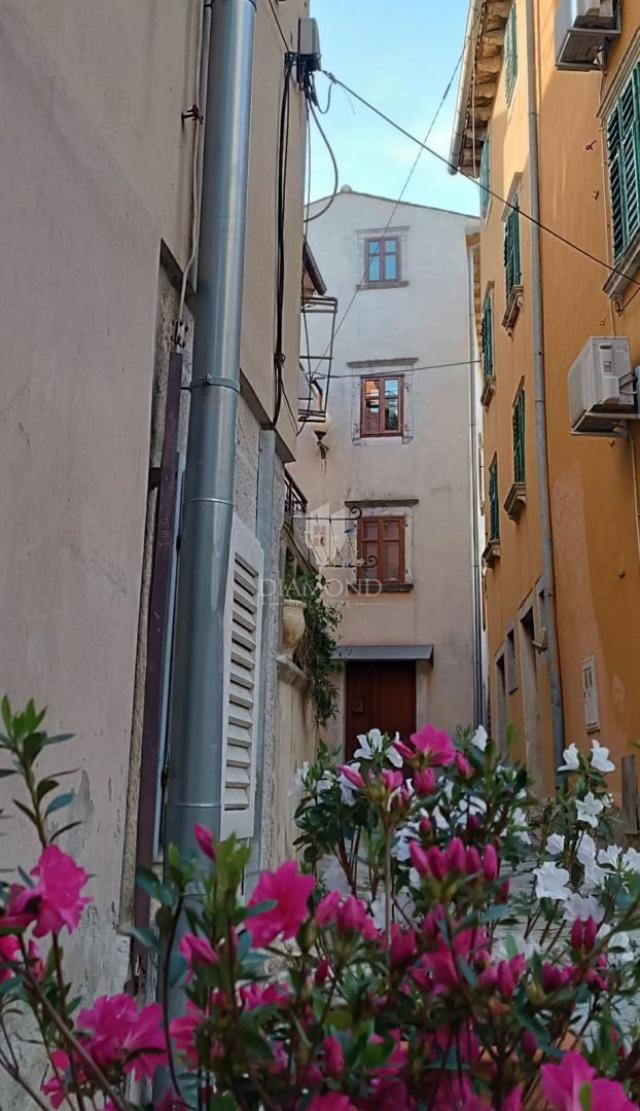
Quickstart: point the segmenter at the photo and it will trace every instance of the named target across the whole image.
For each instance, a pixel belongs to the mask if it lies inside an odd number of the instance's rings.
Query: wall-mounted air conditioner
[[[571,70],[590,70],[598,68],[597,58],[606,40],[620,35],[620,14],[618,0],[560,0],[555,19],[556,63],[557,68]]]
[[[611,337],[590,337],[570,370],[568,378],[571,432],[575,434],[610,437],[625,434],[625,420],[638,419],[636,377],[631,365],[628,339]]]

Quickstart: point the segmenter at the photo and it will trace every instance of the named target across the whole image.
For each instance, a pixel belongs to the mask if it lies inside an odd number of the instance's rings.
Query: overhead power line
[[[429,364],[414,366],[397,367],[397,372],[398,376],[419,371],[444,369],[479,364],[482,360],[466,358],[462,360],[435,364]],[[381,367],[371,368],[368,373],[366,368],[352,372],[333,375],[334,380],[356,378],[375,377],[384,371],[384,374],[392,377],[395,369],[390,367],[385,368]]]
[[[323,70],[324,75],[336,85],[340,87],[396,130],[449,168],[453,169],[472,182],[480,189],[512,210],[517,211],[526,219],[544,232],[613,274],[623,277],[632,284],[640,287],[640,280],[614,266],[573,241],[555,229],[534,217],[490,187],[479,182],[469,173],[461,169],[444,156],[414,135],[391,117],[332,74]]]

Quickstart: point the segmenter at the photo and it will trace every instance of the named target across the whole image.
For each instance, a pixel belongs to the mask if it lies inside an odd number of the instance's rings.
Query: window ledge
[[[414,586],[413,582],[395,583],[383,583],[373,580],[366,580],[361,582],[349,583],[348,588],[350,592],[355,593],[370,594],[377,595],[383,593],[407,593],[413,590]]]
[[[511,487],[504,502],[504,508],[507,514],[512,520],[517,521],[522,511],[526,505],[526,484],[523,482],[514,482]]]
[[[502,321],[502,325],[510,336],[513,333],[514,327],[523,304],[523,286],[520,284],[512,288],[507,299],[505,313]]]
[[[482,562],[487,567],[493,567],[500,557],[500,539],[490,539],[485,549],[482,554]]]
[[[384,282],[360,283],[356,285],[356,290],[370,290],[385,289],[402,288],[408,286],[409,282],[405,280],[400,281]]]
[[[625,292],[632,282],[637,271],[640,266],[640,233],[637,233],[621,257],[615,264],[616,272],[611,273],[602,288],[606,295],[616,303],[617,307],[621,310]]]
[[[493,375],[491,376],[485,376],[483,387],[480,399],[482,405],[487,409],[495,392],[495,379]]]

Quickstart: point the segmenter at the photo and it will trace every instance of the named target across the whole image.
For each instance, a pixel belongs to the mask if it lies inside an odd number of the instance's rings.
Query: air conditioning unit
[[[569,372],[568,380],[571,430],[573,434],[604,436],[608,437],[626,434],[625,420],[638,418],[636,379],[635,372],[631,369],[629,342],[628,338],[604,337],[590,337]]]
[[[555,19],[556,63],[557,68],[569,70],[590,70],[599,68],[596,59],[606,40],[620,35],[620,14],[618,0],[560,0]]]

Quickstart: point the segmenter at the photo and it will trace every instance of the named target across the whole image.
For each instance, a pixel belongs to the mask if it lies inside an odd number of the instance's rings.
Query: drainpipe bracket
[[[229,389],[240,394],[240,384],[230,379],[211,375],[207,375],[203,377],[192,381],[187,388],[192,391],[199,388],[205,388],[212,387]]]

